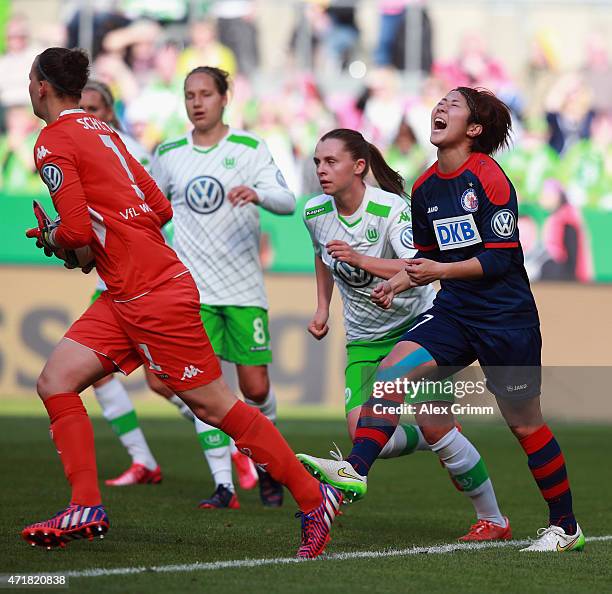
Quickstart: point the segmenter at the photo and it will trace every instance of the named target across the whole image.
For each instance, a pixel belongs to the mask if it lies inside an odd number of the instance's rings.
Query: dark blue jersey
[[[436,161],[416,182],[412,194],[412,222],[415,246],[423,256],[441,262],[457,262],[476,257],[480,260],[484,273],[484,278],[472,280],[441,280],[441,289],[436,298],[435,305],[460,321],[475,327],[510,329],[534,327],[539,324],[538,313],[524,266],[524,260],[517,225],[518,216],[517,199],[515,189],[498,164],[489,155],[473,152],[466,162],[452,174],[441,174]]]

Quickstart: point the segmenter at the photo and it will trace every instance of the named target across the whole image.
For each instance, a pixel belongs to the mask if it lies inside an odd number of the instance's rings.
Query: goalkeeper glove
[[[59,225],[59,220],[52,221],[39,203],[34,200],[33,205],[34,214],[37,220],[37,227],[26,230],[26,237],[31,238],[36,238],[36,246],[44,250],[46,256],[51,257],[55,252],[57,248],[52,239],[53,232]]]

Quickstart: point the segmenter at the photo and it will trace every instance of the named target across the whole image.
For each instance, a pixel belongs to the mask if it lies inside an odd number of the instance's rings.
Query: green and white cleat
[[[581,529],[577,524],[577,529],[575,534],[569,535],[559,526],[552,525],[546,528],[541,528],[537,530],[538,538],[528,547],[521,549],[521,551],[547,552],[557,552],[582,551],[585,545],[585,538]]]
[[[352,465],[343,459],[340,450],[336,447],[336,452],[330,450],[330,455],[335,459],[329,459],[319,458],[305,454],[297,454],[297,457],[300,461],[311,474],[320,481],[331,485],[343,493],[343,503],[351,503],[364,497],[367,490],[367,477],[361,475],[356,472]]]

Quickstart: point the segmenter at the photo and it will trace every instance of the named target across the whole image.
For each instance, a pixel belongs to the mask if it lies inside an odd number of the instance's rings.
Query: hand
[[[250,203],[259,204],[259,195],[251,188],[243,185],[233,188],[228,194],[228,199],[232,205],[242,207]]]
[[[423,258],[418,258],[406,261],[406,267],[405,269],[411,281],[416,285],[421,286],[429,284],[434,281],[443,278],[445,273],[446,264]]]
[[[354,249],[345,242],[340,240],[332,240],[326,244],[326,248],[329,255],[336,260],[347,263],[355,267],[360,267],[362,255],[354,250]]]
[[[308,326],[308,330],[311,335],[319,341],[325,337],[329,330],[327,323],[329,316],[329,311],[317,310]]]
[[[59,219],[52,221],[36,199],[33,203],[33,211],[37,221],[37,228],[26,229],[26,237],[31,238],[36,238],[36,247],[43,249],[46,256],[50,257],[56,252],[56,247],[52,239],[52,233],[59,224]]]
[[[26,230],[26,237],[36,239],[36,247],[44,250],[45,256],[50,257],[55,254],[55,248],[50,239],[51,229],[43,223],[42,227],[31,228]]]
[[[96,267],[96,263],[95,260],[92,260],[92,261],[81,269],[81,272],[84,274],[88,274]]]
[[[386,280],[384,280],[377,285],[372,292],[370,297],[373,303],[374,303],[379,307],[383,309],[389,309],[395,296],[393,288],[390,282]]]

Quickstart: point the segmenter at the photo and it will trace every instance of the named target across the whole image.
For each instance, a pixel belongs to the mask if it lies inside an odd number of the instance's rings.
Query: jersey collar
[[[59,114],[58,118],[63,116],[66,115],[78,113],[85,113],[85,110],[78,108],[74,108],[76,109],[70,109],[64,110]]]
[[[438,165],[438,161],[436,161],[435,166],[435,171],[436,175],[442,179],[450,179],[455,178],[462,174],[470,165],[475,158],[477,157],[478,153],[471,153],[470,155],[462,165],[454,171],[446,174],[441,172]]]
[[[365,206],[369,201],[372,191],[372,187],[365,183],[365,190],[362,201],[357,210],[352,214],[348,216],[343,216],[339,214],[334,198],[332,196],[332,203],[338,219],[347,227],[354,227],[360,223],[362,219]]]
[[[197,151],[195,152],[206,154],[211,152],[218,147],[224,143],[229,136],[233,133],[233,129],[229,126],[228,129],[227,134],[220,139],[216,144],[209,147],[204,147],[194,144],[193,139],[193,129],[187,133],[188,146],[190,146],[192,150]]]

